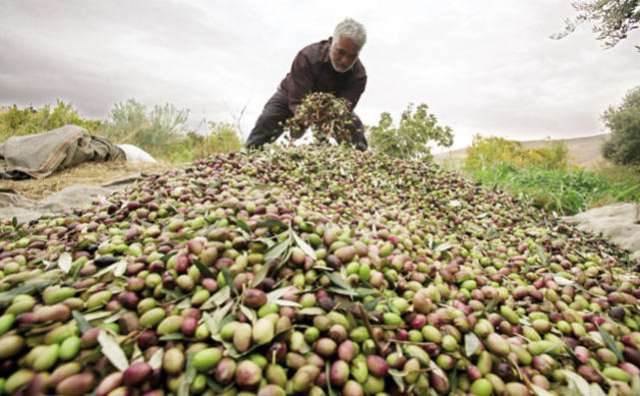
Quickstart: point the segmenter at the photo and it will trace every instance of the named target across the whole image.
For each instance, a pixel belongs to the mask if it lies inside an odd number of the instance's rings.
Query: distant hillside
[[[608,138],[608,134],[597,135],[577,138],[567,139],[522,141],[523,148],[535,148],[543,146],[553,142],[562,141],[566,143],[569,151],[570,161],[571,164],[588,168],[596,165],[604,160],[601,153],[600,149],[605,140]],[[438,154],[435,155],[435,159],[438,163],[455,167],[461,167],[466,157],[466,148]]]

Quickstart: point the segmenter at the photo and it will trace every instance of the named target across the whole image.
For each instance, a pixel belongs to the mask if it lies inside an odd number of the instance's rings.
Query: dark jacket
[[[359,58],[350,70],[344,73],[340,73],[334,70],[330,60],[329,53],[331,38],[307,46],[300,51],[295,58],[290,71],[282,81],[278,89],[288,97],[289,107],[294,114],[297,107],[309,92],[327,92],[349,101],[351,110],[355,108],[361,95],[365,89],[367,78],[365,69]]]

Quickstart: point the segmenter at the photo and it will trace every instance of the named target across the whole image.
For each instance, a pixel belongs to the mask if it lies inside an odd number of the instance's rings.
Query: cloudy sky
[[[427,103],[440,122],[454,128],[456,148],[469,144],[474,134],[530,139],[585,136],[603,132],[600,116],[608,106],[618,104],[628,90],[640,84],[640,53],[632,47],[640,42],[637,30],[626,42],[606,51],[586,26],[559,42],[548,37],[562,30],[564,18],[575,15],[567,0],[382,1],[258,0],[200,1],[0,0],[0,104],[41,105],[59,98],[69,101],[86,117],[105,118],[114,104],[132,97],[148,105],[171,103],[191,110],[191,120],[230,121],[247,105],[241,122],[243,133],[248,134],[265,103],[290,67],[293,57],[303,46],[330,36],[336,23],[348,15],[366,24],[369,39],[360,56],[369,76],[367,88],[356,110],[367,124],[377,123],[380,112],[389,111],[395,118],[410,103]]]

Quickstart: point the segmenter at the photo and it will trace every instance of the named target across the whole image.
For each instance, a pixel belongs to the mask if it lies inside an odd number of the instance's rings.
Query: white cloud
[[[458,148],[470,142],[472,134],[479,133],[525,139],[587,135],[601,132],[600,116],[606,107],[619,102],[626,91],[640,83],[640,54],[633,49],[639,33],[610,50],[603,50],[586,26],[562,41],[549,40],[550,35],[563,29],[563,19],[574,14],[569,4],[563,0],[446,2],[410,0],[395,2],[363,0],[345,2],[313,0],[237,1],[74,1],[16,0],[0,4],[0,103],[43,104],[60,97],[73,102],[85,115],[104,118],[114,103],[134,97],[149,105],[169,102],[192,109],[194,121],[229,119],[248,103],[243,122],[245,133],[251,129],[263,106],[286,73],[296,52],[306,45],[330,36],[337,21],[349,15],[365,23],[370,36],[361,57],[370,79],[357,111],[366,123],[375,123],[383,110],[397,117],[409,102],[427,102],[440,121],[454,128]]]

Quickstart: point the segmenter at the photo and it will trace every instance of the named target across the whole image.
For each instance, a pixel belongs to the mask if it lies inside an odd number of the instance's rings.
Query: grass
[[[638,169],[611,165],[607,165],[591,170],[572,168],[564,170],[551,170],[533,166],[518,167],[508,163],[496,163],[491,167],[475,170],[467,170],[467,174],[481,183],[489,187],[497,187],[516,195],[538,207],[557,212],[562,215],[571,215],[595,207],[617,202],[640,202],[640,173]]]

